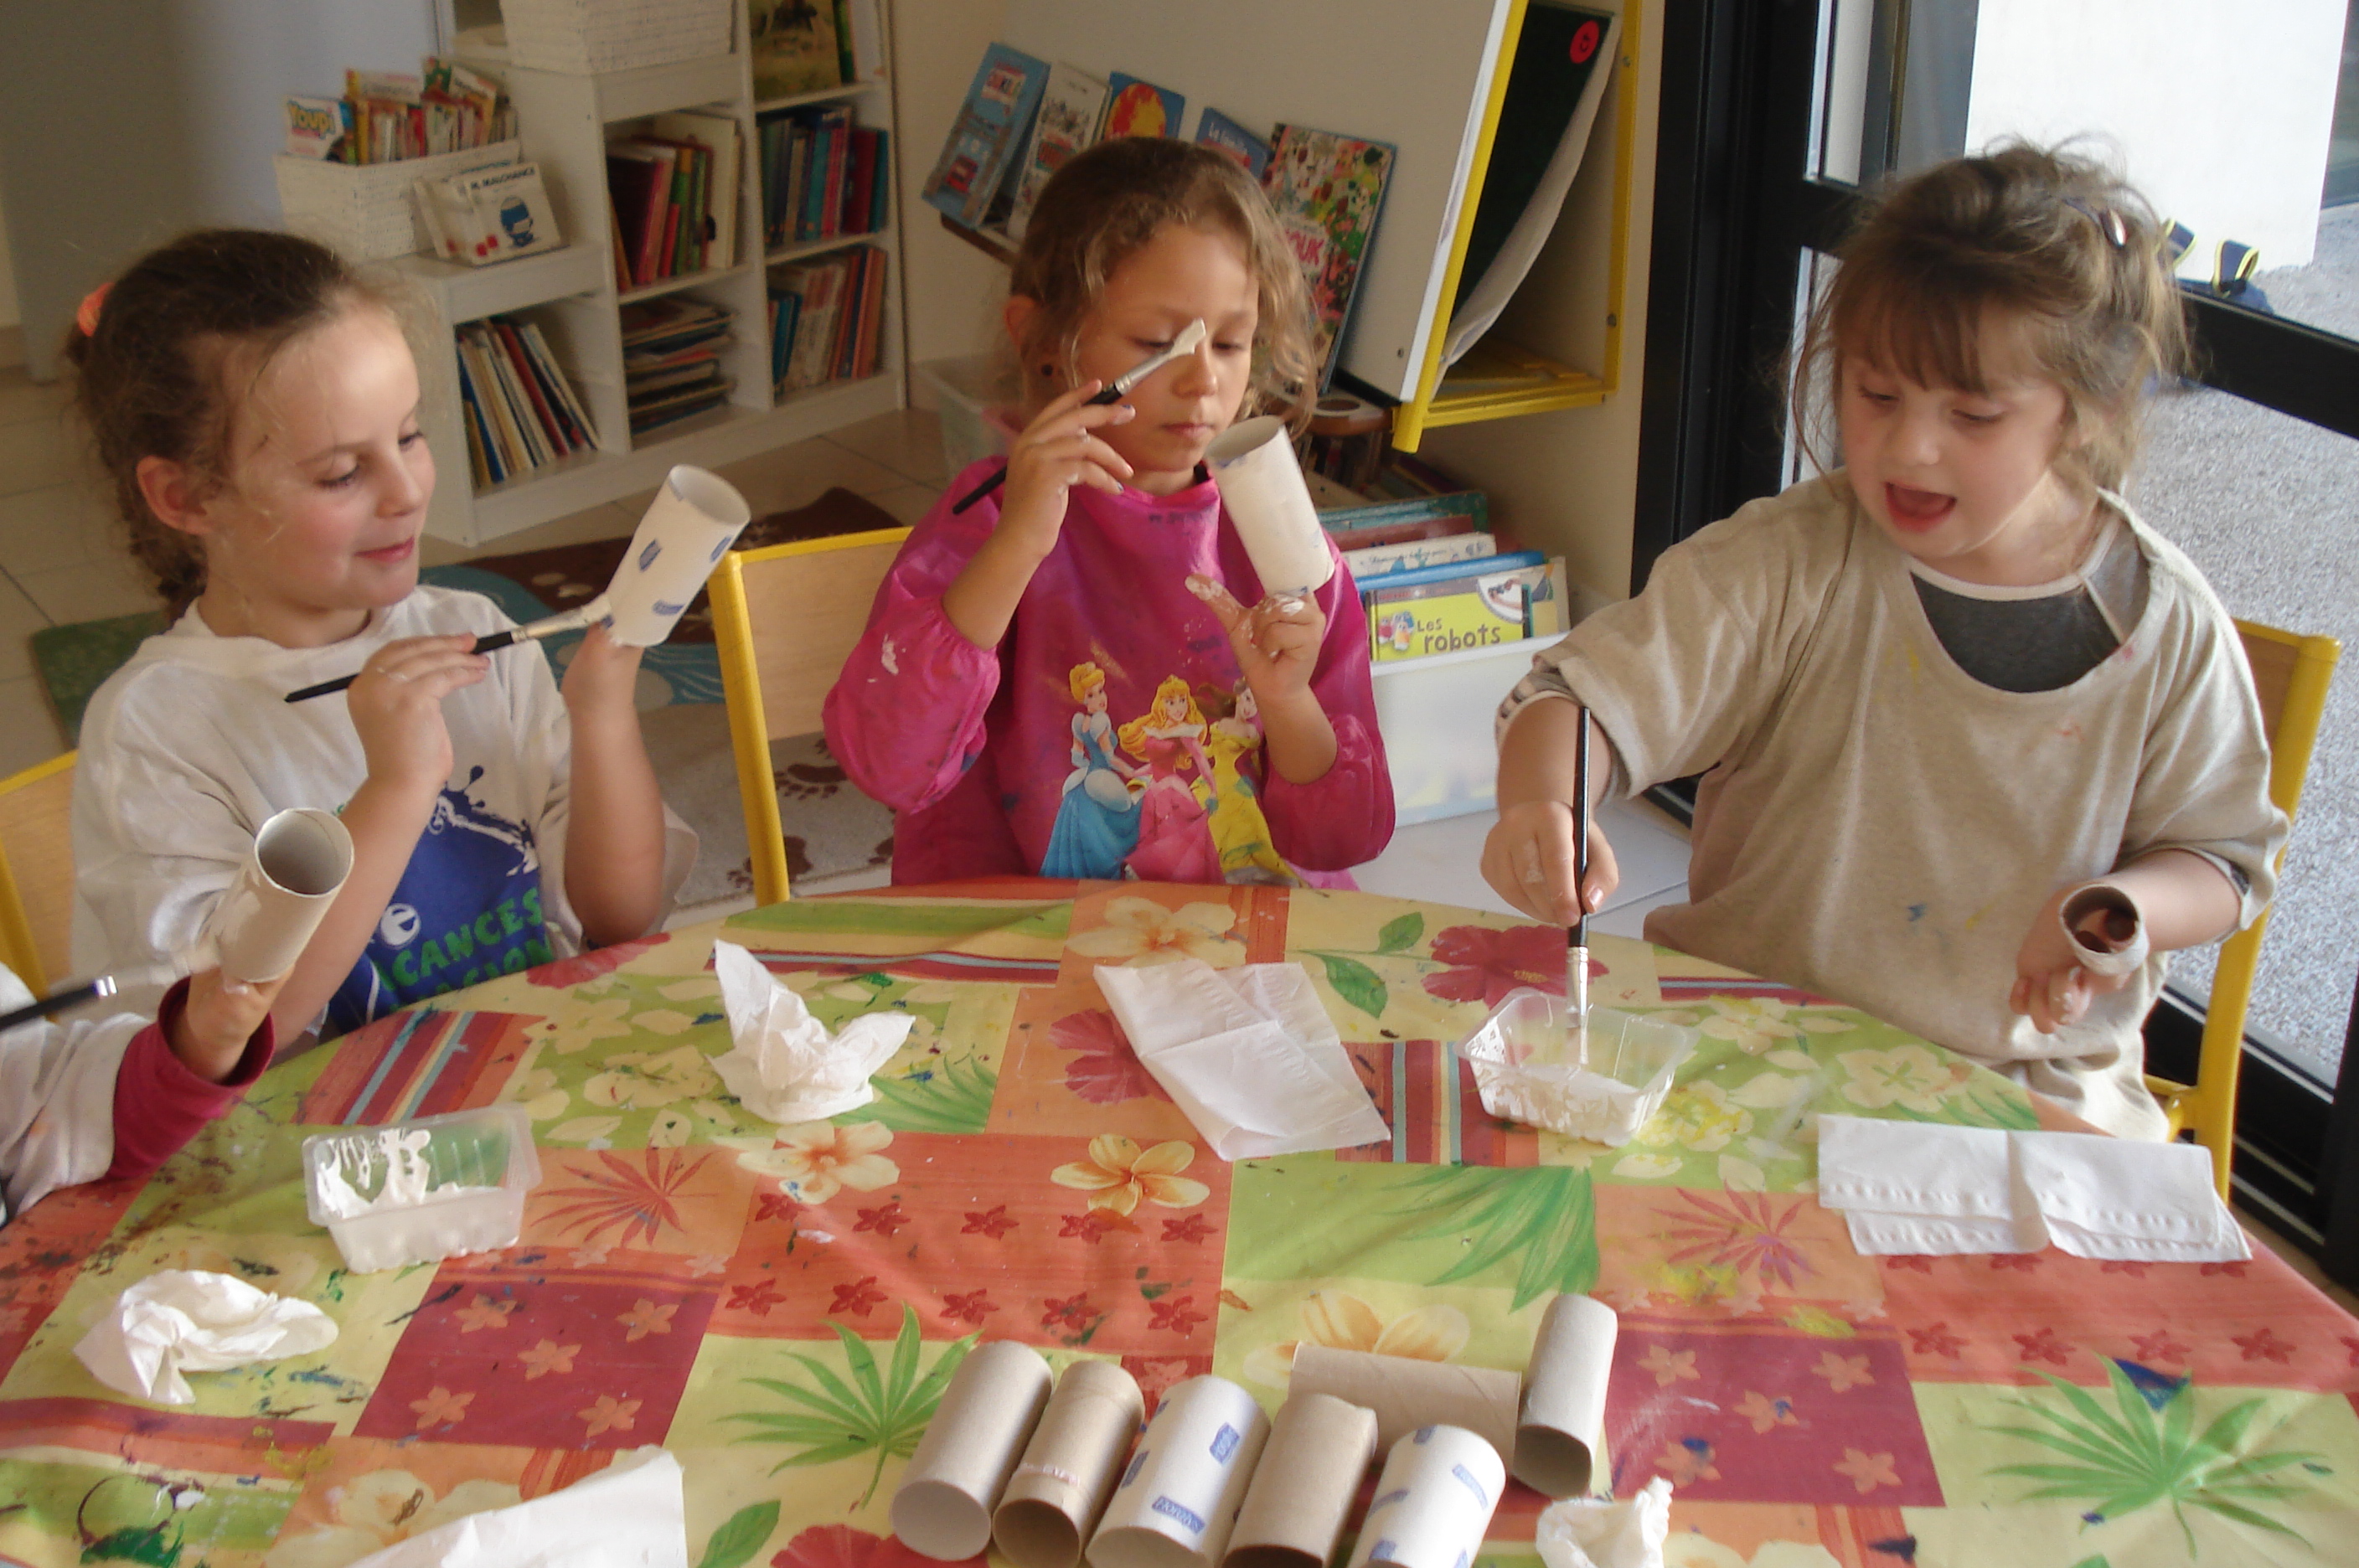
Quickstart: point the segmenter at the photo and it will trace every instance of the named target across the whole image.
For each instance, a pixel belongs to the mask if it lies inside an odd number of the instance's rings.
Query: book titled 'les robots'
[[[1468,649],[1496,647],[1527,638],[1560,636],[1565,628],[1566,590],[1560,562],[1550,562],[1536,551],[1485,559],[1481,572],[1470,572],[1463,563],[1397,576],[1427,580],[1372,588],[1363,593],[1369,618],[1372,658],[1380,662]]]

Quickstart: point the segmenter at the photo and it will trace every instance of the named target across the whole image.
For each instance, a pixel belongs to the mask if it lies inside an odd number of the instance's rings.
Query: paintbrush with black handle
[[[1084,406],[1110,405],[1122,399],[1138,384],[1168,364],[1194,353],[1200,347],[1207,334],[1206,323],[1200,318],[1191,322],[1176,336],[1170,345],[1122,375],[1085,400]],[[1005,481],[1007,470],[1005,465],[955,503],[951,513],[961,515],[992,493]]]

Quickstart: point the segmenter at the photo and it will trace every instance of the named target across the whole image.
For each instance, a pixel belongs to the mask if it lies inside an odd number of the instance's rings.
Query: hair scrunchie
[[[78,328],[86,338],[94,336],[105,299],[112,287],[112,280],[98,285],[84,297],[78,307],[75,319]]]

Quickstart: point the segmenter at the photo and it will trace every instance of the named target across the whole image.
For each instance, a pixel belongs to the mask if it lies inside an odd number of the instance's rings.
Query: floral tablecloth
[[[1857,1012],[1635,942],[1597,941],[1599,999],[1686,1016],[1706,1037],[1665,1112],[1628,1148],[1610,1151],[1492,1121],[1449,1047],[1514,985],[1562,985],[1561,931],[1355,893],[1009,882],[796,901],[458,992],[284,1064],[150,1183],[93,1185],[50,1197],[0,1236],[0,1559],[329,1568],[465,1513],[561,1488],[637,1444],[667,1443],[687,1466],[689,1559],[708,1568],[920,1568],[889,1533],[886,1502],[949,1370],[976,1336],[1027,1341],[1050,1358],[1117,1357],[1152,1394],[1209,1369],[1279,1402],[1291,1346],[1305,1341],[1520,1368],[1550,1292],[1593,1290],[1621,1312],[1603,1472],[1625,1496],[1659,1474],[1675,1483],[1673,1564],[1769,1568],[2359,1562],[2359,1326],[2272,1258],[2201,1268],[2028,1257],[1863,1258],[1811,1194],[1813,1110],[2026,1127],[2039,1118],[2019,1090]],[[1393,1133],[1387,1144],[1229,1165],[1211,1154],[1125,1048],[1090,969],[1168,956],[1307,964]],[[353,1275],[305,1214],[298,1149],[310,1130],[515,1100],[534,1120],[544,1171],[517,1247],[401,1271]],[[151,1408],[107,1393],[70,1355],[86,1323],[128,1285],[161,1268],[216,1269],[319,1304],[342,1331],[321,1354],[197,1378],[193,1407]],[[716,934],[754,949],[830,1022],[888,1007],[918,1019],[868,1105],[825,1123],[774,1129],[727,1096],[711,1063],[730,1044],[709,962]],[[1515,1487],[1494,1522],[1488,1563],[1527,1568],[1539,1498]]]

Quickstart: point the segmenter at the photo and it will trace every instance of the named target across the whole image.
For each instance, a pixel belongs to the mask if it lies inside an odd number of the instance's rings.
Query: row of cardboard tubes
[[[1219,1376],[1201,1375],[1170,1388],[1142,1433],[1143,1398],[1136,1380],[1115,1361],[1077,1360],[1055,1378],[1039,1353],[1018,1342],[990,1342],[970,1351],[948,1387],[891,1502],[892,1526],[903,1544],[938,1561],[964,1562],[993,1543],[1018,1568],[1076,1568],[1085,1552],[1092,1568],[1310,1568],[1331,1562],[1368,1465],[1381,1445],[1387,1458],[1348,1568],[1461,1568],[1480,1546],[1508,1473],[1551,1498],[1589,1491],[1618,1323],[1612,1309],[1586,1296],[1560,1295],[1545,1310],[1527,1376],[1303,1344],[1294,1356],[1288,1398],[1273,1422],[1248,1391]]]

